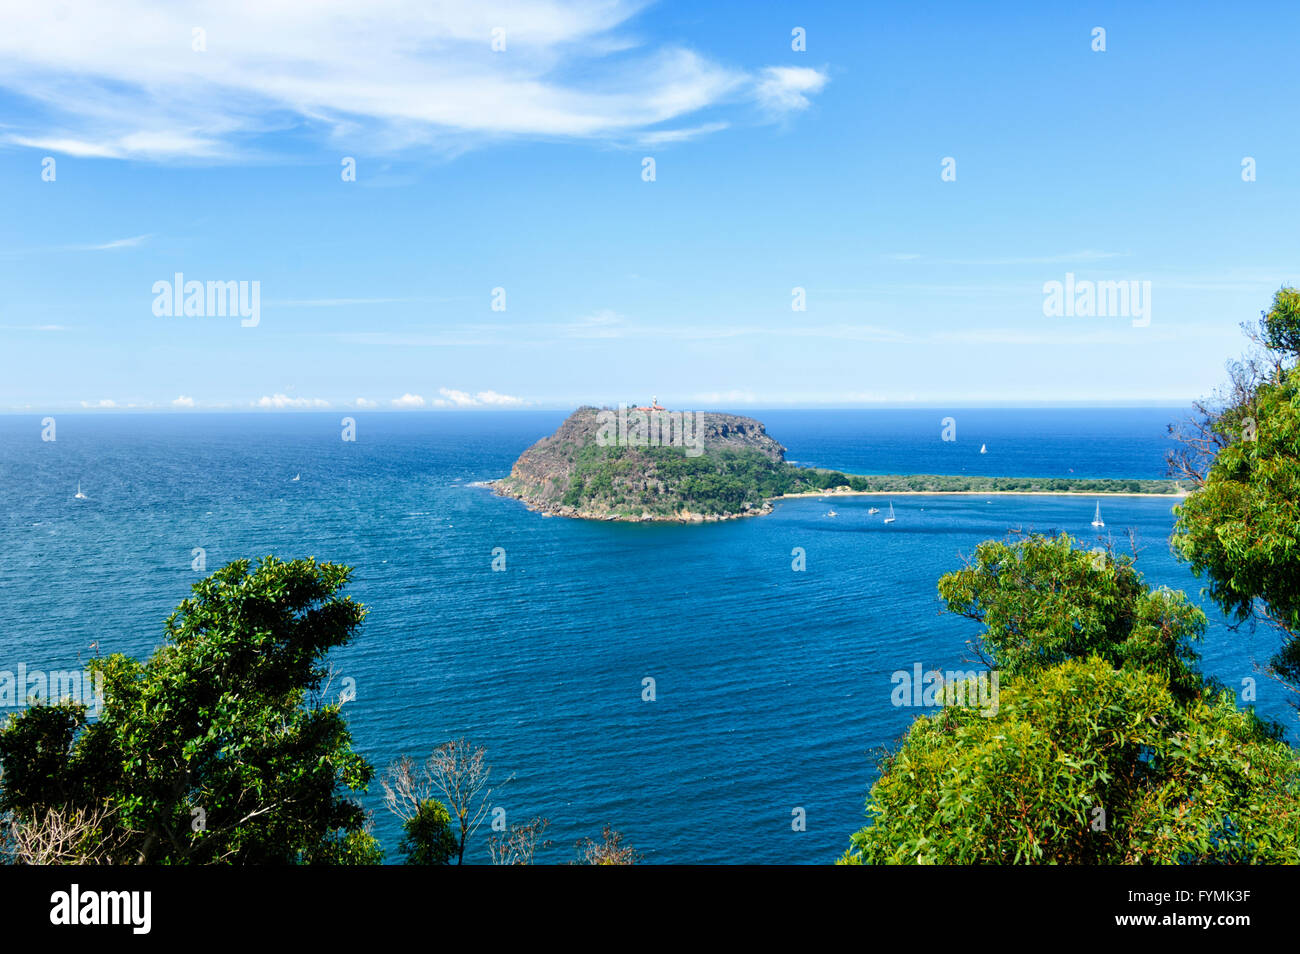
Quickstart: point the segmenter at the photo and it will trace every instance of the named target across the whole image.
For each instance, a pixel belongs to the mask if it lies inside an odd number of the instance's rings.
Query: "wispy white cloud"
[[[336,307],[396,303],[405,303],[415,301],[427,301],[433,299],[389,298],[325,298],[323,299],[292,299],[288,300],[268,301],[264,304],[285,307]]]
[[[102,399],[97,402],[80,401],[82,408],[101,409],[110,409],[118,406],[116,401],[109,399]]]
[[[138,247],[151,238],[151,234],[142,235],[124,238],[98,243],[37,247],[28,246],[23,248],[0,251],[0,256],[8,257],[29,255],[33,253],[107,251]]]
[[[637,138],[638,143],[648,146],[653,146],[687,141],[727,129],[730,124],[726,122],[712,122],[684,128],[649,131],[641,134]]]
[[[364,409],[371,408],[376,408],[379,402],[362,397],[357,397],[353,403],[355,407]]]
[[[793,67],[782,66],[766,68],[761,71],[756,87],[756,95],[760,104],[769,111],[783,113],[805,109],[811,105],[809,97],[821,91],[828,81],[828,75],[823,71],[807,67]]]
[[[464,407],[473,406],[477,403],[471,395],[465,392],[444,387],[439,389],[439,392],[446,400],[459,407]]]
[[[196,405],[194,398],[189,396],[181,395],[174,399],[171,403],[173,407],[184,408],[194,408]]]
[[[436,403],[442,406],[450,406],[462,408],[483,407],[508,407],[521,406],[527,403],[520,398],[490,390],[479,391],[474,394],[459,390],[443,387],[438,390],[443,400]]]
[[[329,402],[323,399],[294,398],[282,393],[278,393],[263,397],[253,402],[253,407],[271,409],[320,408],[326,408],[331,406]]]
[[[57,4],[16,4],[7,9],[0,37],[0,85],[36,103],[35,118],[11,125],[3,137],[19,145],[85,158],[229,160],[256,151],[258,136],[291,128],[313,129],[340,145],[365,142],[372,155],[423,146],[453,152],[500,137],[570,138],[668,143],[725,129],[726,120],[691,121],[703,110],[756,102],[775,114],[801,110],[827,82],[826,72],[804,67],[770,67],[756,72],[718,62],[680,45],[647,43],[625,30],[648,3],[643,0],[378,0],[362,4],[330,0],[213,4],[192,0],[122,0],[110,6],[90,0],[65,0]],[[504,30],[505,50],[492,51],[493,30]]]
[[[527,403],[520,398],[514,396],[502,394],[490,390],[478,392],[476,396],[478,402],[484,405],[503,407],[520,406]]]
[[[97,251],[136,247],[145,242],[152,235],[147,234],[132,237],[119,239],[100,244],[81,247],[87,250]]]
[[[561,324],[557,330],[566,337],[581,338],[599,338],[603,339],[623,337],[628,332],[628,322],[624,316],[610,309],[603,309],[568,323]]]
[[[443,387],[438,389],[440,397],[427,399],[421,395],[408,392],[390,401],[391,406],[398,409],[435,408],[458,408],[507,407],[524,406],[527,402],[517,397],[490,390],[479,391],[473,394],[464,391]],[[359,406],[375,406],[369,404]]]
[[[1103,261],[1121,257],[1125,253],[1087,249],[1074,252],[1034,256],[1014,256],[983,258],[934,258],[916,253],[892,253],[884,256],[885,260],[896,262],[910,262],[926,264],[974,266],[1005,266],[1051,264],[1066,264]]]

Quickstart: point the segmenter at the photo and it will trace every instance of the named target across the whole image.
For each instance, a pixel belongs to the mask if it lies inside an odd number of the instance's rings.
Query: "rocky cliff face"
[[[709,412],[628,412],[621,418],[616,410],[581,407],[568,417],[555,433],[530,446],[516,461],[509,476],[492,485],[499,494],[514,497],[543,512],[600,519],[653,519],[708,520],[771,509],[762,499],[740,501],[734,511],[702,513],[691,509],[687,481],[708,473],[712,462],[728,451],[748,458],[760,457],[768,468],[784,468],[785,447],[767,435],[764,425],[753,418]],[[695,463],[687,469],[681,466],[683,457]]]

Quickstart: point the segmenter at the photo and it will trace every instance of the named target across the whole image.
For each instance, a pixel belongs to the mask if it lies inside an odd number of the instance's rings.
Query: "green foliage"
[[[688,456],[683,448],[672,446],[635,447],[603,446],[591,443],[576,452],[569,484],[561,500],[565,505],[615,514],[671,516],[683,510],[708,514],[731,514],[759,508],[765,499],[788,492],[795,484],[794,469],[759,452],[728,450],[706,455]]]
[[[853,836],[842,863],[1047,863],[1082,864],[1300,862],[1300,769],[1291,750],[1250,714],[1236,709],[1229,694],[1181,703],[1159,676],[1134,669],[1117,670],[1099,657],[1064,662],[1029,676],[1004,681],[997,714],[987,718],[974,708],[950,707],[915,721],[900,751],[886,759],[867,804],[871,824]]]
[[[1175,547],[1196,574],[1209,577],[1208,593],[1224,611],[1243,619],[1249,615],[1256,600],[1263,601],[1269,614],[1293,633],[1300,631],[1300,371],[1290,370],[1274,382],[1260,384],[1252,404],[1234,409],[1241,423],[1232,442],[1218,452],[1201,487],[1176,508]],[[1285,669],[1297,650],[1289,644],[1275,662]],[[1300,675],[1292,662],[1289,675]]]
[[[301,862],[305,864],[322,865],[382,865],[384,861],[384,852],[378,840],[367,830],[349,830],[332,832],[321,845],[301,857]]]
[[[871,824],[854,835],[843,863],[1300,863],[1300,764],[1281,738],[1281,729],[1235,707],[1231,694],[1213,689],[1195,672],[1192,645],[1204,631],[1205,616],[1181,594],[1146,588],[1129,559],[1075,549],[1069,537],[1032,536],[1010,543],[984,542],[966,568],[942,577],[938,590],[951,611],[983,623],[979,641],[1001,676],[996,708],[952,705],[916,720],[898,751],[885,758],[866,805]]]
[[[460,850],[460,839],[447,808],[440,800],[430,798],[420,802],[415,814],[403,823],[404,836],[400,848],[408,865],[447,865],[457,858]]]
[[[349,642],[366,614],[363,607],[338,593],[347,583],[349,568],[310,560],[284,562],[268,556],[251,569],[248,560],[233,562],[199,583],[166,622],[166,642],[144,663],[119,654],[92,661],[90,670],[103,675],[106,700],[98,721],[88,722],[82,706],[37,706],[11,718],[0,734],[0,762],[5,772],[0,807],[20,820],[37,818],[49,809],[109,809],[115,827],[113,843],[123,845],[119,861],[149,863],[326,863],[376,860],[378,847],[365,830],[365,812],[338,790],[365,790],[373,768],[353,748],[339,704],[320,701],[326,653]]]
[[[1174,482],[1169,480],[1136,480],[1076,478],[992,477],[961,475],[883,475],[848,476],[830,472],[813,470],[786,465],[794,471],[794,487],[805,490],[816,490],[848,485],[853,491],[882,494],[916,492],[951,493],[997,493],[1001,492],[1107,494],[1132,493],[1155,494],[1173,494],[1178,492]]]
[[[933,475],[847,475],[838,471],[802,467],[773,459],[758,451],[726,450],[690,457],[683,448],[671,446],[630,447],[589,444],[575,451],[569,481],[560,500],[563,505],[600,514],[672,517],[684,511],[701,514],[729,515],[758,510],[766,500],[788,494],[824,492],[846,487],[858,492],[1061,491],[1096,493],[1172,493],[1176,489],[1171,481],[1143,481],[977,477]]]
[[[1064,533],[1053,539],[1035,534],[1013,542],[986,541],[978,546],[968,567],[941,577],[937,588],[949,611],[984,623],[980,639],[994,666],[1009,676],[1032,675],[1066,660],[1099,656],[1118,668],[1138,668],[1160,675],[1176,693],[1186,695],[1198,691],[1202,681],[1193,669],[1197,658],[1192,646],[1204,633],[1207,618],[1180,592],[1147,589],[1129,557],[1074,548],[1074,541]]]
[[[1261,328],[1263,343],[1271,350],[1292,358],[1300,357],[1300,290],[1283,286],[1275,295],[1270,310],[1262,315]]]

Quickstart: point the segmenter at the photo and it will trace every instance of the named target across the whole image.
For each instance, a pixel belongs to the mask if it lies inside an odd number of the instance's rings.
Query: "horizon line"
[[[247,415],[262,416],[286,414],[291,415],[375,414],[412,415],[439,413],[467,413],[482,414],[574,411],[581,407],[618,408],[618,404],[584,401],[503,407],[499,406],[411,408],[350,406],[293,408],[266,408],[239,406],[177,407],[154,406],[76,407],[65,405],[0,409],[0,416],[42,415],[54,413],[93,416],[128,415]],[[782,411],[812,411],[931,410],[959,407],[975,409],[1021,409],[1086,408],[1107,409],[1143,408],[1190,409],[1196,399],[1159,398],[1155,399],[1122,398],[1118,399],[1050,399],[1020,400],[1004,399],[907,402],[879,402],[848,404],[736,404],[721,402],[704,407],[666,406],[665,410],[703,410],[712,409],[741,412]]]

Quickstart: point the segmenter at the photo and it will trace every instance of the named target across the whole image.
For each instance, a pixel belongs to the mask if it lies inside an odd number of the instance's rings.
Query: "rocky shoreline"
[[[540,503],[529,499],[505,486],[505,479],[483,482],[481,486],[491,489],[495,495],[519,501],[528,509],[547,517],[561,517],[608,522],[669,523],[684,524],[716,522],[770,514],[774,509],[771,501],[764,501],[763,505],[739,512],[726,514],[702,513],[684,510],[671,515],[658,515],[646,513],[636,516],[630,516],[590,510],[557,503]]]

